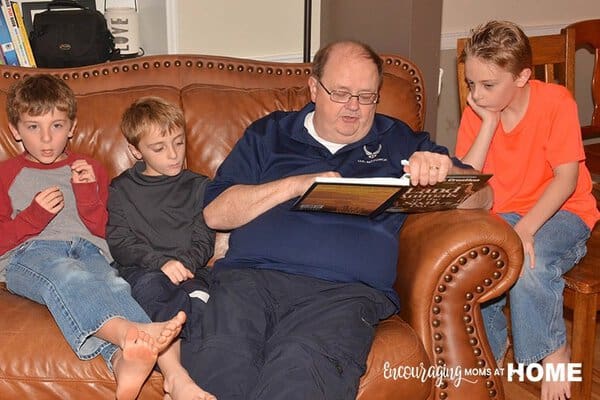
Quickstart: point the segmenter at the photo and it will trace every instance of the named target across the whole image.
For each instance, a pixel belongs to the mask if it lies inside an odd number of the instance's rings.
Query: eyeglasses
[[[331,101],[338,103],[348,103],[351,99],[355,97],[361,105],[370,105],[378,103],[379,97],[379,93],[369,92],[365,92],[354,95],[349,92],[342,90],[328,90],[319,79],[318,81],[320,85],[330,97]]]

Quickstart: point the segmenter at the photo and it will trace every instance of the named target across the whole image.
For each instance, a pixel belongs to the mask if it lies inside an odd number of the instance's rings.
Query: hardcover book
[[[485,186],[491,175],[487,174],[469,174],[467,175],[448,175],[445,181],[433,185],[421,186],[412,186],[407,175],[400,178],[341,178],[317,177],[313,184],[294,204],[292,209],[302,211],[312,211],[359,215],[373,217],[383,212],[395,212],[414,213],[454,209],[471,195]]]
[[[1,11],[0,12],[0,50],[2,54],[5,64],[18,66],[19,64],[17,54],[12,41],[9,28],[7,24]]]
[[[0,6],[6,24],[8,28],[12,43],[17,56],[19,65],[26,67],[31,67],[25,48],[18,24],[15,18],[10,0],[0,0]]]
[[[15,19],[19,28],[20,36],[23,42],[24,47],[26,52],[27,58],[31,67],[36,67],[36,64],[28,36],[25,26],[20,6],[20,4],[14,1],[10,1]]]

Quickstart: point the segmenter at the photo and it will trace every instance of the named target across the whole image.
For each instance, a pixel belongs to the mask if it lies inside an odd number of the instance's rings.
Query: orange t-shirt
[[[590,174],[584,163],[585,155],[582,142],[576,104],[570,92],[563,86],[532,80],[528,108],[522,119],[511,132],[505,132],[500,122],[493,137],[481,172],[494,174],[489,182],[494,191],[494,204],[492,210],[497,213],[514,212],[524,215],[534,206],[554,176],[553,168],[562,164],[577,161],[579,165],[578,181],[574,192],[566,201],[561,208],[577,215],[592,229],[600,215],[596,206],[596,201],[591,193],[592,185]],[[471,108],[467,107],[463,114],[459,128],[455,154],[461,158],[468,152],[480,129],[481,120]]]

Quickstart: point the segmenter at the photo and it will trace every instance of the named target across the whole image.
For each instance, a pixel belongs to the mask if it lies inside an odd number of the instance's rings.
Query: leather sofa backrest
[[[168,55],[164,56],[150,56],[92,66],[57,70],[36,68],[36,72],[52,73],[64,79],[74,91],[78,99],[78,123],[74,136],[69,145],[72,151],[88,154],[103,162],[113,177],[134,163],[119,129],[121,116],[126,107],[139,97],[150,95],[160,96],[181,106],[185,114],[187,142],[187,164],[190,169],[212,177],[222,161],[250,123],[274,110],[298,110],[311,100],[306,82],[310,74],[310,64],[298,63],[273,63],[222,57],[187,55]],[[384,79],[378,111],[404,120],[415,130],[422,129],[425,114],[423,80],[416,66],[400,57],[384,55]],[[31,73],[30,69],[1,65],[0,70],[0,160],[14,156],[22,151],[20,144],[16,143],[9,131],[5,112],[6,96],[9,85]]]

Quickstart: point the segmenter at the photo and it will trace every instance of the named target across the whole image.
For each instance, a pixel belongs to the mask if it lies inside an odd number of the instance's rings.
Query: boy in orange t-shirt
[[[531,80],[531,47],[523,31],[511,22],[491,21],[474,29],[458,61],[465,63],[466,80],[469,87],[468,103],[459,126],[456,154],[464,162],[493,176],[489,182],[494,191],[494,203],[492,209],[512,225],[522,241],[525,254],[525,260],[521,276],[510,291],[513,346],[516,361],[522,363],[542,362],[546,364],[569,363],[570,355],[562,313],[564,281],[561,276],[574,266],[586,253],[586,242],[599,216],[595,200],[591,193],[592,184],[590,174],[585,165],[576,104],[568,90],[562,86]],[[485,305],[482,310],[486,331],[496,358],[502,359],[508,344],[506,322],[502,309],[506,300],[504,296]],[[543,381],[541,399],[565,399],[570,396],[569,382]]]

